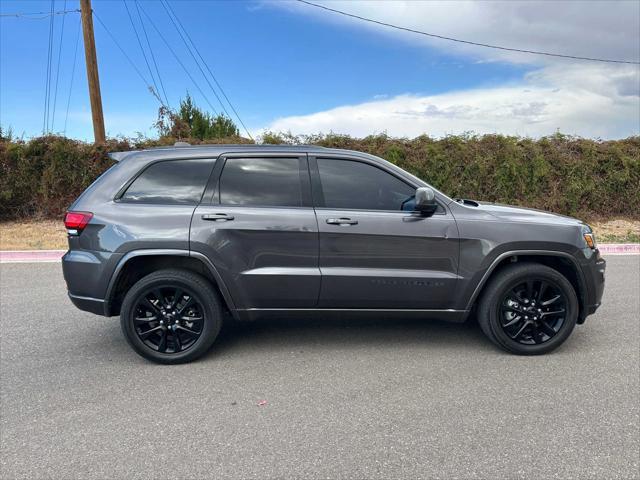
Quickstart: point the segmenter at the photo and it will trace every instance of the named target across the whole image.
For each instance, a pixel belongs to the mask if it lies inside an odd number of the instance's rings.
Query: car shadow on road
[[[370,347],[381,348],[414,347],[427,350],[431,349],[444,350],[459,348],[489,352],[496,350],[482,332],[475,320],[471,319],[464,323],[453,323],[434,320],[418,319],[333,317],[324,319],[312,318],[263,319],[252,322],[226,322],[212,349],[204,358],[211,359],[230,354],[236,351],[259,349],[276,350],[291,350],[318,347],[345,348]]]

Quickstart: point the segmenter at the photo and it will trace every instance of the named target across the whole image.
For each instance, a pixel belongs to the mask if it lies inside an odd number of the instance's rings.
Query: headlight
[[[597,245],[595,235],[593,231],[590,226],[585,224],[582,228],[583,233],[583,237],[588,247],[592,249],[596,249]]]

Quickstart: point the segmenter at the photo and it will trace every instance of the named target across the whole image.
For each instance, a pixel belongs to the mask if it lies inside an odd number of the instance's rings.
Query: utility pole
[[[95,144],[104,144],[106,139],[99,80],[92,14],[91,0],[80,0],[83,35],[88,83],[90,98],[94,135]]]

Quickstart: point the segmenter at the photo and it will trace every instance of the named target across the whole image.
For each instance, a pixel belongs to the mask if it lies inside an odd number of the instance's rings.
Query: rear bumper
[[[90,297],[86,297],[75,295],[68,293],[68,295],[71,301],[78,309],[99,315],[105,315],[105,301],[102,299],[98,299]]]
[[[63,275],[67,285],[68,295],[73,304],[79,309],[100,315],[106,315],[105,300],[108,280],[115,264],[122,255],[106,252],[83,250],[69,250],[62,258],[62,265]]]

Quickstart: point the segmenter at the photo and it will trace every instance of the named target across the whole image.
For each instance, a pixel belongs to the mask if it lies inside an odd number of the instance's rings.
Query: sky
[[[471,132],[539,137],[559,132],[591,138],[614,139],[640,134],[640,66],[571,60],[502,51],[430,38],[375,25],[288,0],[204,1],[168,0],[253,137],[270,130],[299,134],[336,133],[364,136],[379,133],[406,138],[426,134],[434,137]],[[461,39],[523,49],[640,62],[640,1],[478,2],[456,1],[315,1],[321,5],[397,25]],[[49,12],[52,2],[35,0],[0,0],[0,117],[0,126],[26,138],[43,134],[50,18],[6,16],[14,13]],[[145,79],[141,78],[99,22],[94,20],[105,123],[108,136],[154,136],[159,101],[147,90],[153,83],[122,0],[92,0],[95,12]],[[79,42],[73,80],[74,50],[80,26],[78,12],[54,16],[49,130],[88,141],[93,137],[82,37]],[[158,0],[140,0],[147,31],[170,107],[175,107],[188,92],[203,109],[222,111],[219,103]],[[79,9],[78,0],[55,0],[55,11]],[[141,39],[145,42],[133,0],[126,1]],[[178,62],[161,38],[167,41],[179,58]],[[196,82],[197,87],[180,65],[180,61]],[[229,104],[224,107],[234,117]]]

